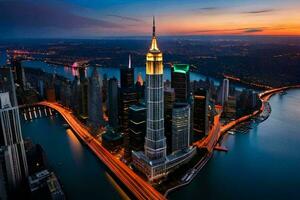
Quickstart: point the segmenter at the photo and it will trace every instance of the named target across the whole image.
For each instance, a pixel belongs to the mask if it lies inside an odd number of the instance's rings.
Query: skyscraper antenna
[[[151,36],[155,37],[155,16],[153,16],[153,35]]]

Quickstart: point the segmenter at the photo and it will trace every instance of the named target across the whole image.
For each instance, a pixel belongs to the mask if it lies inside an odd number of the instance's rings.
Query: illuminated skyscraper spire
[[[129,53],[129,57],[128,68],[131,69],[131,55]]]
[[[153,26],[152,39],[150,49],[149,51],[152,52],[160,52],[159,48],[158,48],[156,36],[155,27],[155,18],[153,15]]]

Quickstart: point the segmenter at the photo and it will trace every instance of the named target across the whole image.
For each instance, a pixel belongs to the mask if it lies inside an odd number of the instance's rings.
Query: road
[[[167,199],[154,188],[147,182],[135,173],[125,164],[119,160],[103,147],[101,143],[90,134],[86,126],[81,123],[70,111],[60,105],[56,103],[46,102],[41,102],[37,104],[49,107],[55,110],[61,114],[61,115],[66,121],[78,136],[82,139],[101,161],[107,166],[132,193],[137,199],[148,200],[152,199],[156,200]]]

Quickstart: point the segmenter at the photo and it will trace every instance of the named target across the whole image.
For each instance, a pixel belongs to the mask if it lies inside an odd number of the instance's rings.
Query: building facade
[[[164,132],[164,94],[163,71],[163,59],[162,52],[159,50],[155,33],[155,23],[153,18],[153,31],[151,45],[146,57],[146,106],[147,108],[146,133],[144,151],[132,151],[133,164],[135,168],[143,173],[147,176],[148,180],[152,182],[165,176],[173,170],[177,168],[182,164],[188,162],[196,153],[195,148],[191,147],[173,153],[167,156],[167,149],[166,138]]]
[[[102,81],[98,73],[96,68],[94,68],[91,76],[89,80],[88,93],[88,120],[90,125],[94,131],[97,131],[100,127],[104,125],[103,117],[102,102]]]
[[[19,110],[17,106],[12,106],[10,99],[9,92],[0,93],[0,146],[5,149],[4,155],[8,182],[9,187],[13,190],[18,188],[28,175],[28,170],[23,138],[22,139],[21,127],[20,123]]]
[[[190,93],[190,82],[189,65],[185,64],[174,64],[171,70],[171,87],[174,88],[176,102],[187,102],[189,101]]]
[[[119,113],[118,107],[119,103],[118,94],[118,82],[116,78],[110,78],[108,82],[108,113],[109,123],[110,127],[115,128],[117,128],[119,125],[119,121],[118,117]]]
[[[190,105],[186,103],[177,103],[173,105],[172,116],[172,152],[177,152],[175,151],[181,150],[185,148],[188,148],[190,144],[190,115],[191,117],[190,110]]]

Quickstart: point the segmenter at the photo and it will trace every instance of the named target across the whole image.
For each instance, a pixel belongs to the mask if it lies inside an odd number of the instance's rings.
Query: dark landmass
[[[221,77],[225,74],[239,78],[244,81],[275,87],[300,83],[300,37],[269,37],[265,36],[249,37],[245,36],[241,37],[235,36],[220,37],[206,36],[192,36],[188,37],[159,37],[159,46],[163,51],[165,64],[176,63],[187,63],[191,65],[193,71],[198,71],[205,75]],[[19,49],[28,51],[32,58],[69,66],[76,61],[86,61],[91,65],[111,67],[119,67],[126,66],[128,61],[128,54],[132,54],[132,61],[134,66],[144,66],[145,62],[145,56],[150,40],[143,37],[133,37],[131,38],[106,38],[95,40],[74,40],[60,39],[18,40],[0,41],[0,49],[5,50]]]

